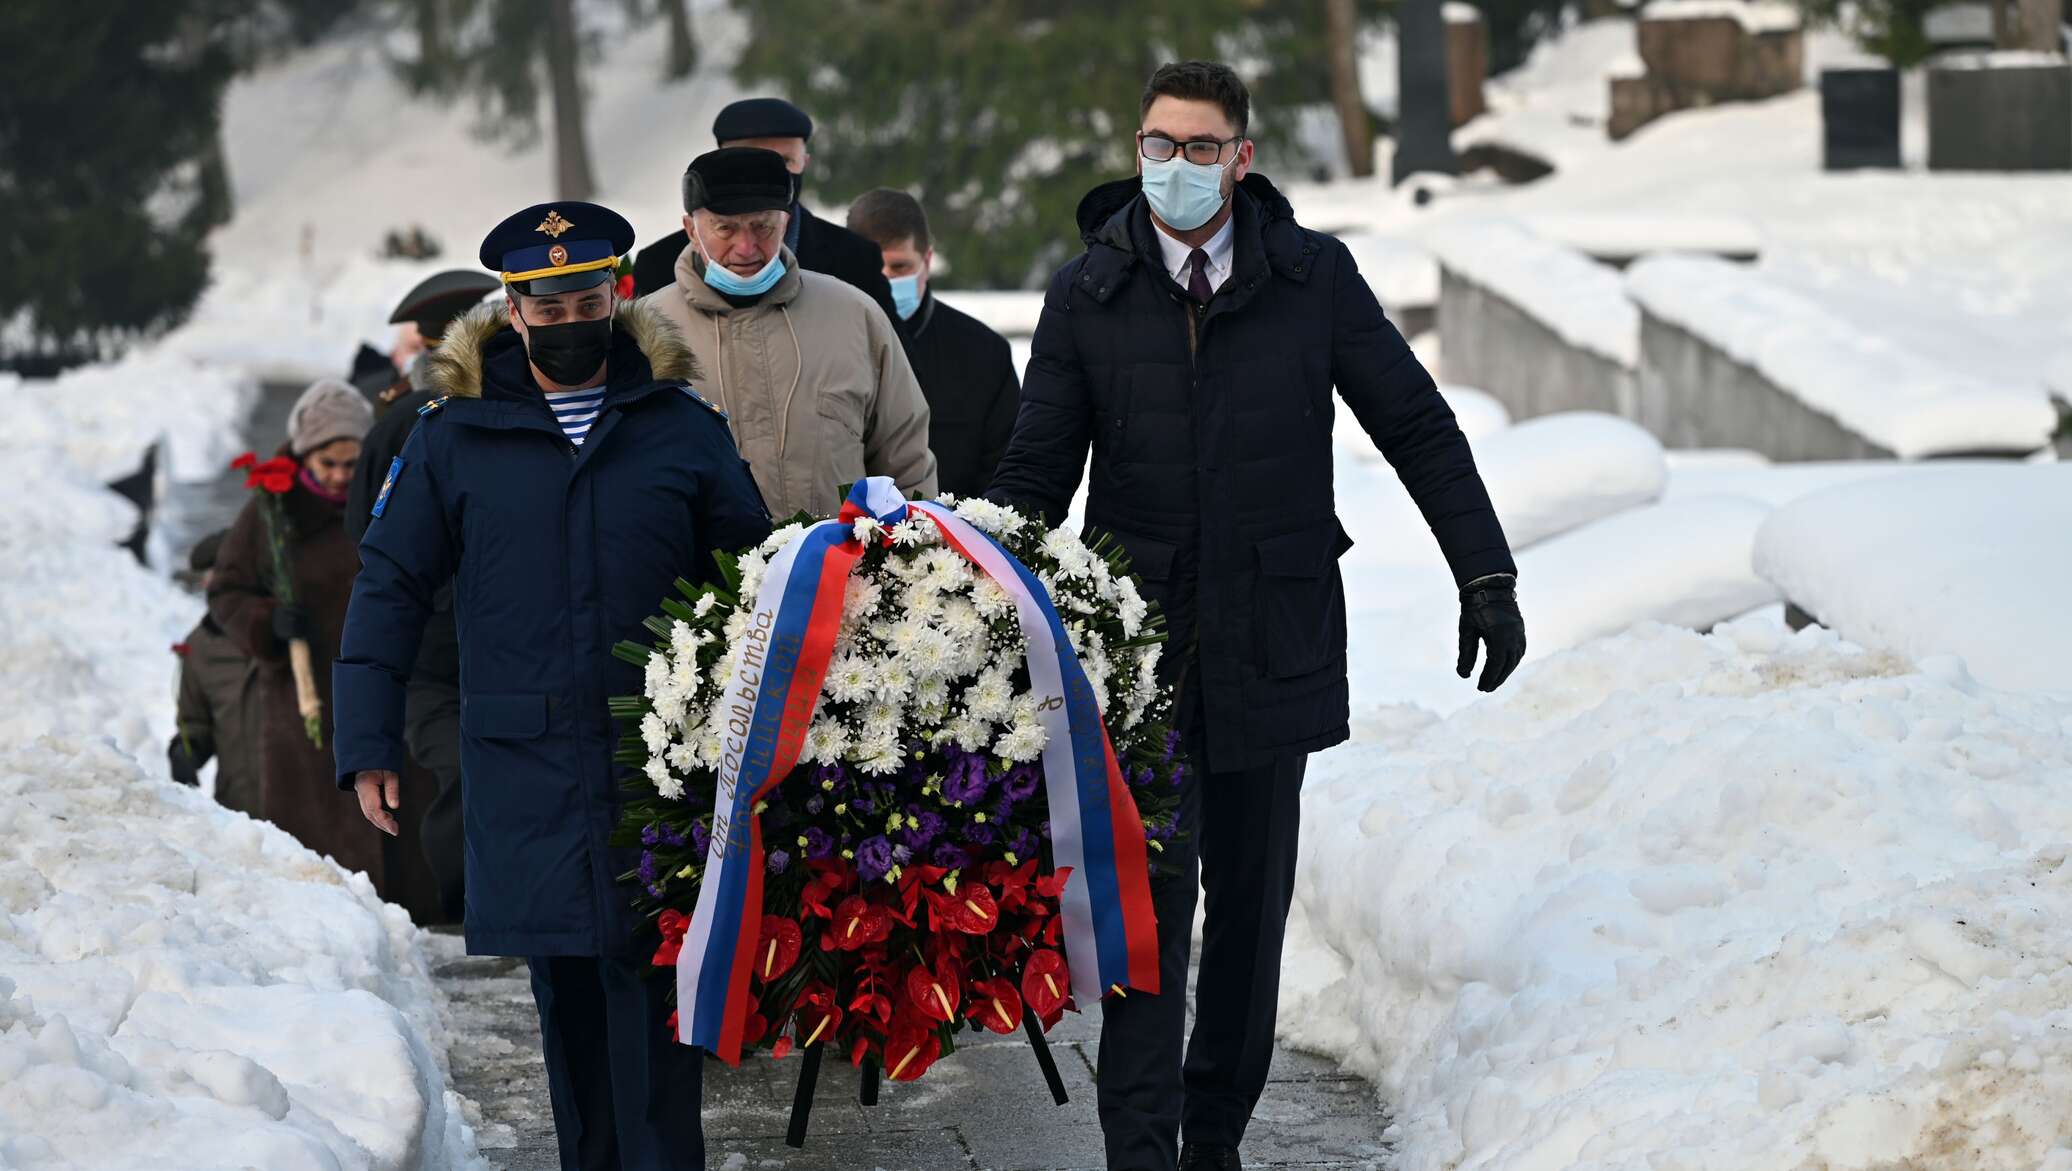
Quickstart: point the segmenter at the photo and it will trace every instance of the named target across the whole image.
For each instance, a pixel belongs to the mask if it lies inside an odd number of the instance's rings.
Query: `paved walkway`
[[[795,1151],[783,1143],[799,1060],[751,1059],[735,1070],[708,1062],[705,1108],[709,1166],[715,1171],[782,1169],[789,1171],[1059,1171],[1104,1168],[1101,1138],[1093,1106],[1097,1024],[1092,1016],[1069,1014],[1050,1037],[1071,1101],[1054,1107],[1025,1039],[971,1035],[916,1084],[882,1084],[878,1106],[859,1106],[855,1071],[833,1060],[823,1067],[806,1147]],[[464,957],[458,938],[436,935],[435,971],[453,1011],[452,1071],[457,1090],[479,1106],[478,1136],[491,1163],[508,1171],[554,1171],[558,1165],[529,984],[522,961]],[[1377,1169],[1386,1167],[1388,1150],[1379,1137],[1386,1119],[1372,1086],[1320,1059],[1282,1050],[1245,1151],[1247,1168]]]

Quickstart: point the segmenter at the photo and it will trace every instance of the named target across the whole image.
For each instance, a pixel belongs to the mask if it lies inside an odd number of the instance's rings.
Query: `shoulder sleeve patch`
[[[723,420],[729,419],[727,413],[687,384],[680,387],[682,393],[695,402],[709,410]]]
[[[392,461],[371,511],[372,517],[377,518],[383,517],[393,491],[405,465],[404,459],[399,456]],[[427,404],[426,410],[438,403]]]
[[[428,417],[439,411],[447,403],[449,396],[442,395],[419,408],[417,412],[420,417]]]

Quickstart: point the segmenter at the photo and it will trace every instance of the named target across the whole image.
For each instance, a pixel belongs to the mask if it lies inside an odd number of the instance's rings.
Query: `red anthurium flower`
[[[1061,1009],[1070,995],[1069,973],[1064,958],[1053,950],[1039,950],[1032,953],[1025,964],[1021,990],[1028,1007],[1042,1017],[1048,1018]]]
[[[1037,893],[1048,899],[1055,900],[1061,896],[1072,871],[1072,867],[1063,867],[1051,874],[1038,877],[1034,883]]]
[[[973,987],[971,1019],[978,1021],[982,1026],[998,1034],[1010,1034],[1020,1027],[1023,1013],[1023,1000],[1011,981],[1003,976],[977,982]]]
[[[769,1026],[768,1019],[758,1012],[753,1012],[745,1019],[741,1039],[744,1046],[752,1044],[758,1041],[768,1032]]]
[[[773,1058],[781,1059],[789,1054],[793,1046],[792,1038],[788,1035],[781,1035],[772,1046],[771,1053]]]
[[[789,971],[800,955],[803,939],[802,933],[796,921],[779,915],[764,915],[762,921],[756,960],[756,973],[766,983]]]
[[[802,1039],[800,1043],[805,1046],[832,1039],[842,1020],[843,1010],[836,1002],[833,987],[817,982],[807,986],[801,993],[796,1018],[796,1029]]]
[[[235,458],[229,466],[234,470],[246,470],[255,466],[258,461],[256,453],[248,451]]]
[[[851,895],[836,906],[831,934],[838,950],[854,951],[871,944],[883,942],[890,934],[890,917],[886,908],[868,903],[861,895]]]
[[[934,1028],[909,1020],[894,1026],[885,1046],[885,1067],[887,1076],[896,1081],[912,1081],[920,1078],[941,1054],[940,1039]]]
[[[662,935],[662,941],[652,960],[653,966],[675,966],[678,962],[683,941],[690,923],[690,918],[673,908],[662,912],[658,919],[658,926]]]
[[[983,885],[974,884],[967,886],[960,886],[958,892],[944,901],[950,926],[957,931],[974,935],[990,934],[999,924],[999,910],[991,891]]]
[[[192,649],[190,644],[183,642],[177,642],[171,645],[172,652],[177,656],[186,657],[190,655]]]
[[[905,986],[911,1006],[928,1020],[947,1023],[956,1019],[956,1007],[962,998],[961,979],[954,964],[940,961],[934,970],[917,965],[906,975]]]
[[[869,1016],[876,1019],[882,1026],[893,1017],[893,1006],[890,998],[880,993],[866,991],[860,993],[850,1002],[849,1009],[852,1013]]]

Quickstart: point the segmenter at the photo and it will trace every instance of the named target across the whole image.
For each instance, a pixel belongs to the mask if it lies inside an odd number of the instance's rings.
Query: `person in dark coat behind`
[[[287,559],[294,585],[294,606],[281,605],[271,589],[272,559],[266,522],[257,498],[247,502],[223,542],[208,593],[211,617],[258,666],[263,722],[258,732],[260,776],[256,815],[284,829],[308,847],[370,877],[378,894],[421,915],[434,908],[421,862],[414,868],[393,866],[383,837],[365,824],[336,792],[333,756],[335,704],[329,682],[358,565],[354,543],[342,524],[349,484],[372,414],[364,394],[344,382],[326,379],[313,384],[290,411],[287,453],[300,465],[296,481],[281,501],[288,528]],[[297,637],[309,642],[323,715],[321,747],[306,734],[290,664],[288,643]]]
[[[934,250],[924,210],[910,193],[878,188],[859,197],[848,213],[849,229],[879,245],[897,314],[905,323],[905,349],[930,410],[930,445],[937,458],[939,489],[961,497],[981,495],[989,484],[1011,434],[1019,403],[1019,386],[1008,341],[980,321],[937,300],[928,286]]]
[[[261,815],[259,747],[263,718],[256,662],[232,641],[212,615],[206,613],[182,644],[176,714],[177,730],[168,747],[169,772],[177,783],[199,786],[199,769],[212,758],[218,762],[213,795],[221,805],[256,816]],[[190,550],[189,566],[207,592],[226,532],[207,535]]]
[[[731,102],[715,119],[713,131],[719,147],[745,146],[771,150],[783,156],[795,183],[785,243],[804,269],[835,277],[869,294],[897,326],[899,322],[877,248],[871,241],[813,214],[797,197],[798,179],[811,159],[807,147],[813,128],[810,117],[790,103],[778,98],[754,98]],[[688,232],[679,226],[640,252],[634,266],[635,296],[644,297],[675,282],[677,262],[690,244]]]
[[[437,881],[443,920],[457,923],[463,914],[465,879],[462,792],[460,781],[460,704],[458,650],[449,585],[439,589],[407,690],[405,734],[412,760],[433,777],[438,795],[425,804],[418,831],[424,856]],[[390,323],[413,323],[426,347],[409,366],[410,391],[386,407],[369,432],[353,482],[345,517],[346,528],[356,543],[364,537],[380,487],[419,421],[419,411],[437,397],[431,388],[430,363],[451,324],[502,284],[481,271],[449,270],[427,278],[405,294],[392,313]]]
[[[563,1167],[663,1170],[705,1167],[699,1108],[702,1053],[669,1037],[670,970],[650,962],[659,936],[632,907],[620,876],[636,866],[637,853],[609,846],[624,795],[609,698],[642,691],[642,673],[610,654],[617,641],[639,638],[677,579],[716,580],[715,553],[751,546],[769,534],[770,521],[722,416],[687,384],[699,375],[680,336],[647,306],[615,307],[611,265],[631,247],[632,230],[619,215],[591,203],[533,206],[503,221],[482,243],[483,265],[503,271],[510,298],[458,321],[434,356],[435,399],[386,475],[365,540],[336,675],[339,784],[356,792],[366,819],[395,834],[408,681],[440,586],[452,582],[462,681],[462,764],[468,869],[464,929],[469,952],[528,958]]]
[[[1167,617],[1180,729],[1195,766],[1182,790],[1183,875],[1154,891],[1161,928],[1161,993],[1104,1002],[1097,1099],[1111,1167],[1154,1169],[1180,1167],[1231,1169],[1271,1061],[1282,940],[1295,869],[1300,790],[1307,755],[1348,738],[1347,619],[1338,559],[1351,544],[1335,514],[1332,450],[1334,388],[1417,502],[1462,589],[1462,677],[1487,644],[1482,690],[1498,687],[1525,651],[1507,543],[1467,444],[1442,396],[1379,307],[1344,244],[1296,224],[1287,201],[1251,165],[1246,88],[1228,66],[1190,61],[1158,69],[1143,94],[1138,178],[1096,187],[1078,209],[1087,250],[1057,272],[1045,297],[1015,432],[988,496],[1063,521],[1092,448],[1086,527],[1114,534]],[[1194,1030],[1181,1054],[1196,865],[1207,901]]]

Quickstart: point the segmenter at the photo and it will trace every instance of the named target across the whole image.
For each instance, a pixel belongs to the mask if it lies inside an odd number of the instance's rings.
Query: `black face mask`
[[[594,320],[575,321],[547,326],[529,326],[527,337],[528,357],[548,379],[565,386],[580,386],[589,381],[605,362],[611,345],[612,323],[610,317]]]

